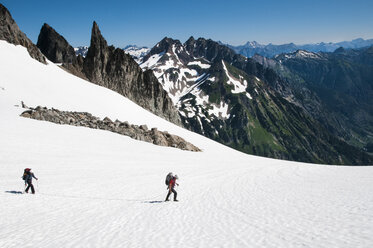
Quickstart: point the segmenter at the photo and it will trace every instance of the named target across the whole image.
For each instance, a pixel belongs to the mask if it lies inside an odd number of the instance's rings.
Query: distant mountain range
[[[141,47],[134,45],[127,45],[127,46],[122,49],[125,51],[125,52],[133,57],[137,63],[141,63],[142,58],[150,51],[150,48],[145,47]],[[75,48],[74,48],[76,55],[81,55],[82,57],[86,57],[88,50],[89,47],[87,46],[80,46]]]
[[[328,43],[320,42],[322,43],[311,44],[297,45],[293,43],[284,44],[278,45],[271,44],[266,45],[260,44],[255,41],[250,41],[243,45],[238,46],[234,46],[227,44],[219,43],[227,46],[232,49],[237,53],[242,55],[246,57],[252,57],[256,54],[266,57],[271,58],[282,53],[290,53],[294,52],[298,50],[305,50],[311,52],[333,52],[340,47],[348,49],[356,49],[371,46],[373,45],[373,39],[363,40],[365,39],[360,38],[349,41],[345,41],[334,43],[330,42]]]
[[[271,58],[277,55],[284,53],[292,53],[298,50],[303,50],[311,52],[333,52],[337,49],[341,47],[347,49],[356,49],[371,46],[373,45],[373,39],[366,39],[359,38],[351,41],[345,41],[334,43],[331,42],[327,43],[324,42],[312,44],[297,45],[293,43],[278,45],[271,44],[266,45],[260,44],[255,41],[248,41],[245,45],[235,46],[218,42],[220,45],[224,45],[230,48],[237,53],[249,58],[252,57],[256,54],[266,57]],[[136,45],[128,45],[122,49],[134,58],[136,62],[141,63],[144,56],[148,54],[151,49],[147,47],[140,47]],[[81,46],[74,48],[76,55],[81,55],[85,57],[88,51],[88,46]]]
[[[192,37],[183,44],[177,40],[165,38],[150,49],[133,46],[125,46],[125,52],[131,55],[144,71],[152,71],[176,107],[184,127],[239,150],[247,153],[269,157],[308,162],[340,164],[365,164],[373,158],[366,155],[363,150],[370,152],[373,140],[371,101],[370,81],[373,77],[370,65],[371,55],[370,50],[361,50],[337,48],[341,45],[349,48],[355,46],[364,46],[370,42],[362,39],[341,43],[323,43],[302,47],[310,50],[315,49],[332,50],[337,47],[335,53],[325,52],[317,53],[301,49],[292,43],[290,51],[285,49],[287,45],[279,46],[271,45],[276,52],[273,59],[260,55],[256,55],[249,59],[237,53],[226,45],[202,38],[196,40]],[[268,52],[268,48],[255,42],[246,44],[258,50],[263,49]]]
[[[126,52],[126,53],[130,55],[134,58],[136,62],[141,63],[143,57],[149,53],[150,49],[151,48],[145,47],[141,47],[134,45],[127,45],[127,46],[122,49]]]
[[[217,141],[247,153],[270,157],[309,162],[334,163],[343,163],[368,159],[360,149],[372,139],[371,120],[372,114],[369,108],[371,92],[369,87],[372,77],[369,66],[361,70],[368,72],[356,84],[350,83],[351,77],[358,72],[359,65],[352,67],[348,64],[340,68],[339,63],[343,63],[349,57],[359,64],[364,64],[360,57],[368,61],[372,58],[369,51],[337,50],[340,55],[340,62],[336,61],[333,55],[325,55],[299,50],[293,54],[285,54],[276,61],[261,57],[266,63],[243,57],[227,47],[211,40],[189,38],[185,43],[166,37],[154,46],[143,59],[140,65],[143,70],[152,70],[177,107],[185,127]],[[309,64],[316,63],[320,60],[327,64],[340,69],[319,71],[318,79],[326,77],[320,90],[316,90],[312,82],[306,83],[306,76],[312,77],[315,72]],[[291,70],[286,67],[285,61],[296,60],[311,68],[302,75],[301,71]],[[335,97],[332,89],[338,87],[333,76],[344,70],[348,70],[344,75],[346,82],[341,82],[341,89],[335,89],[341,94]],[[353,68],[352,72],[348,71],[349,67]],[[285,72],[276,69],[281,67]],[[342,112],[345,107],[348,112]],[[354,101],[361,102],[354,105]],[[353,108],[358,108],[354,113]]]
[[[88,46],[81,46],[74,48],[74,52],[75,50],[76,55],[80,55],[85,58],[87,54],[88,50]]]

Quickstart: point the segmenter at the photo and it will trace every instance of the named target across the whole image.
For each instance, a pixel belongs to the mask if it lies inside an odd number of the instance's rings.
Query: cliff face
[[[37,46],[44,55],[51,61],[55,63],[73,63],[76,59],[74,48],[64,39],[64,37],[59,34],[51,27],[45,23],[41,29],[38,39]]]
[[[181,121],[178,113],[167,93],[162,87],[151,70],[143,72],[143,71],[130,55],[126,54],[123,50],[112,46],[108,46],[106,41],[100,31],[96,22],[93,25],[90,46],[87,55],[83,60],[82,71],[88,80],[94,83],[105,87],[115,91],[135,102],[141,106],[157,115],[174,123],[180,125]],[[77,67],[82,66],[77,64]]]
[[[7,9],[0,3],[0,40],[4,40],[15,45],[21,45],[26,47],[31,57],[37,60],[42,63],[46,64],[45,58],[36,46],[32,42],[19,28]]]

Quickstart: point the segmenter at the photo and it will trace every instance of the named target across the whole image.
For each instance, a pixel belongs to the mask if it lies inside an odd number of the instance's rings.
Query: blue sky
[[[237,45],[255,40],[264,44],[270,43],[279,44],[291,42],[298,44],[321,42],[351,40],[355,38],[373,38],[373,0],[356,0],[352,1],[338,0],[263,0],[259,1],[245,0],[234,0],[220,1],[199,0],[131,1],[78,1],[62,0],[58,1],[46,0],[4,0],[0,2],[8,8],[16,22],[32,41],[36,42],[41,26],[46,22],[66,38],[68,42],[74,46],[83,45],[89,45],[92,22],[96,21],[108,43],[120,47],[130,44],[153,46],[165,36],[184,41],[192,35],[196,38],[202,37]]]

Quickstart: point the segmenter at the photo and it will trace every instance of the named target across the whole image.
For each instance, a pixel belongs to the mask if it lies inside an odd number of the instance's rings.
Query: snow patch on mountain
[[[246,89],[248,84],[246,80],[243,80],[243,82],[240,82],[240,81],[233,78],[228,71],[226,66],[223,60],[222,59],[222,64],[226,75],[228,78],[228,79],[227,83],[232,85],[234,86],[234,90],[233,88],[232,93],[237,94],[244,92],[246,92]],[[243,79],[241,75],[241,80]]]
[[[208,112],[210,115],[214,115],[222,119],[228,119],[230,117],[229,110],[229,105],[226,103],[222,101],[219,105],[211,104],[212,109],[209,109]]]
[[[193,61],[188,63],[189,67],[191,65],[196,65],[200,67],[200,68],[207,69],[211,67],[211,66],[212,65],[203,63],[200,61]]]
[[[152,68],[155,64],[157,64],[159,60],[160,60],[164,53],[159,53],[161,54],[156,54],[151,56],[148,60],[143,63],[140,64],[140,66],[143,70]]]
[[[319,54],[311,52],[310,52],[303,50],[299,50],[293,53],[287,54],[283,54],[283,56],[285,59],[300,58],[310,58],[317,59],[322,58]],[[281,55],[278,55],[274,57],[277,58]]]
[[[154,54],[141,64],[140,67],[144,70],[149,69],[153,70],[154,73],[163,87],[168,93],[174,104],[176,106],[181,98],[197,86],[204,82],[207,78],[205,73],[199,73],[195,67],[196,65],[202,69],[207,69],[211,66],[209,64],[198,61],[183,62],[182,56],[186,56],[191,57],[183,46],[176,44],[172,44],[170,49],[161,53]]]

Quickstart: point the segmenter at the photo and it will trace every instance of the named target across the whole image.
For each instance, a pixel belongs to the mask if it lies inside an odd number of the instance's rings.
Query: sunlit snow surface
[[[171,124],[142,109],[127,99],[113,92],[70,75],[55,65],[44,65],[30,58],[25,48],[0,41],[0,201],[0,247],[342,247],[373,247],[373,167],[345,167],[305,164],[262,158],[243,154]],[[106,116],[135,124],[145,124],[180,135],[201,148],[203,152],[197,153],[157,146],[105,131],[55,124],[18,117],[23,110],[18,106],[22,100],[30,106],[40,105],[71,111],[86,111],[101,117]],[[166,192],[164,177],[171,170],[180,176],[178,191],[180,203],[163,202]],[[37,189],[36,195],[18,194],[23,189],[22,172],[25,167],[31,167],[40,180],[34,182]]]

